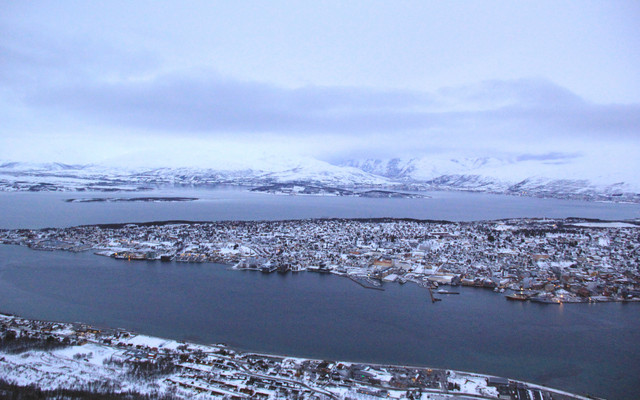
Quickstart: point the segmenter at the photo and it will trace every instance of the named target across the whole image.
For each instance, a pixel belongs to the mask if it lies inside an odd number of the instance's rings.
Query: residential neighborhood
[[[39,382],[40,386],[55,390],[59,388],[96,393],[124,393],[144,395],[154,398],[189,399],[221,398],[226,399],[380,399],[452,399],[456,398],[565,400],[586,398],[561,391],[511,379],[444,369],[359,363],[278,356],[239,351],[222,344],[206,345],[182,342],[143,335],[121,329],[99,328],[83,324],[41,321],[0,314],[0,381],[20,383]]]
[[[554,304],[578,302],[640,301],[640,223],[633,221],[610,222],[579,219],[517,219],[471,222],[426,221],[406,219],[312,219],[281,221],[169,222],[80,226],[65,228],[0,230],[0,243],[26,246],[38,250],[91,251],[98,255],[129,261],[146,260],[227,264],[236,269],[252,269],[270,273],[295,273],[303,271],[337,274],[351,279],[365,288],[384,290],[384,283],[415,283],[431,290],[443,285],[483,287],[503,294],[509,299]]]

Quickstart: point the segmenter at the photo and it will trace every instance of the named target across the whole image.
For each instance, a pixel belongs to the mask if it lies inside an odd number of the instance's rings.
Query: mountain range
[[[640,201],[640,180],[631,160],[605,161],[571,155],[551,155],[546,156],[482,157],[427,156],[419,158],[402,158],[349,160],[334,164],[311,158],[258,157],[230,162],[217,160],[206,165],[183,167],[151,167],[104,164],[83,164],[0,162],[0,191],[28,190],[32,191],[137,190],[166,185],[208,185],[223,184],[255,186],[264,184],[293,182],[335,187],[360,188],[385,188],[411,190],[459,190],[534,196],[595,200]]]

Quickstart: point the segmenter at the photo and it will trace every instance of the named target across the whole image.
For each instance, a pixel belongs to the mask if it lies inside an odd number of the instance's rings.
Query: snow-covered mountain
[[[146,186],[171,185],[198,185],[221,184],[256,185],[268,183],[302,182],[314,184],[347,187],[369,187],[388,186],[393,183],[387,178],[371,174],[352,167],[336,166],[323,161],[307,158],[265,158],[231,163],[217,163],[216,168],[196,167],[122,167],[102,164],[72,165],[57,163],[36,163],[0,162],[0,190],[108,190],[112,189],[133,190]]]
[[[316,160],[309,160],[285,164],[257,167],[244,167],[240,169],[219,169],[190,167],[174,168],[158,168],[137,170],[132,172],[129,176],[140,181],[149,183],[200,184],[214,184],[218,183],[239,184],[253,184],[299,182],[346,187],[365,186],[383,186],[391,183],[389,179],[368,173],[356,168],[335,166],[325,162]]]
[[[439,156],[401,159],[395,158],[383,160],[377,159],[355,160],[346,161],[343,165],[358,168],[366,172],[409,184],[423,183],[435,189],[448,189],[471,190],[530,195],[540,195],[556,197],[587,197],[599,195],[616,196],[640,193],[640,178],[636,173],[640,168],[636,159],[612,159],[603,157],[587,157],[576,155],[553,155],[533,156],[528,155],[500,158],[496,157],[462,158]]]
[[[630,201],[640,201],[640,179],[635,172],[640,170],[637,159],[613,159],[551,154],[540,156],[525,155],[508,157],[467,157],[429,156],[418,158],[406,158],[353,160],[337,165],[311,158],[255,157],[235,158],[231,160],[216,159],[198,166],[182,167],[167,167],[136,165],[123,166],[120,162],[81,165],[57,163],[40,163],[0,162],[0,190],[137,190],[163,185],[209,185],[213,184],[256,185],[297,182],[318,185],[355,188],[376,187],[445,190],[466,190],[550,197]]]

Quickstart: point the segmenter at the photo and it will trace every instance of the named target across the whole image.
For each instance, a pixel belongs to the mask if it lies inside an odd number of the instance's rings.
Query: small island
[[[304,195],[327,196],[346,196],[376,198],[428,198],[430,197],[422,194],[402,192],[386,189],[355,190],[342,188],[333,187],[322,185],[314,185],[302,182],[297,183],[277,183],[249,189],[253,192],[257,192],[284,195]]]
[[[198,198],[188,197],[129,197],[125,198],[121,197],[113,197],[115,198],[107,197],[92,197],[88,198],[73,198],[63,200],[69,203],[85,203],[104,202],[108,203],[115,202],[182,202],[193,201],[198,200]]]

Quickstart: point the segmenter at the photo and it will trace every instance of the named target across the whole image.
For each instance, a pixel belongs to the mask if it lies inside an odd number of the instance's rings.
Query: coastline
[[[454,286],[480,287],[502,293],[509,299],[551,304],[640,301],[640,278],[633,269],[633,256],[627,249],[640,247],[636,233],[640,226],[637,221],[604,221],[584,218],[544,219],[524,218],[460,223],[447,221],[419,220],[406,218],[320,219],[303,220],[198,222],[177,220],[140,223],[86,225],[62,228],[0,230],[0,243],[23,245],[35,250],[91,251],[95,254],[121,260],[227,264],[237,270],[257,270],[265,273],[310,271],[345,276],[367,289],[383,289],[383,282],[414,282],[423,287]],[[520,297],[511,294],[526,290],[528,295]]]
[[[157,395],[165,392],[188,397],[195,394],[216,396],[235,394],[241,398],[252,389],[253,395],[269,400],[281,388],[294,391],[303,398],[310,398],[316,393],[335,399],[345,399],[350,391],[401,399],[410,393],[419,393],[421,399],[433,394],[451,398],[464,397],[495,399],[503,392],[523,390],[527,392],[554,395],[554,398],[584,400],[593,398],[539,385],[534,383],[472,372],[424,367],[326,360],[241,351],[223,344],[205,345],[144,335],[118,328],[98,328],[78,322],[72,323],[27,319],[0,312],[3,337],[10,331],[18,332],[18,338],[26,336],[50,342],[54,340],[62,342],[74,350],[28,350],[19,357],[13,357],[1,349],[0,370],[7,369],[3,364],[24,360],[22,371],[29,371],[32,379],[40,371],[43,379],[47,379],[49,369],[56,365],[42,365],[44,359],[60,363],[87,363],[96,369],[95,374],[99,375],[99,367],[83,349],[101,352],[102,364],[112,369],[111,374],[120,366],[145,362],[152,364],[171,359],[176,370],[148,384],[137,382],[139,392],[144,393],[155,387],[158,391],[150,393]],[[406,375],[416,374],[431,378],[410,388],[394,379]],[[25,376],[12,372],[5,377],[20,382]],[[270,381],[270,390],[261,390],[260,381]],[[248,377],[242,385],[237,382],[241,376]],[[12,363],[12,371],[19,369]],[[216,379],[203,379],[216,375]],[[437,383],[439,387],[428,387]],[[50,359],[44,356],[50,352]]]

